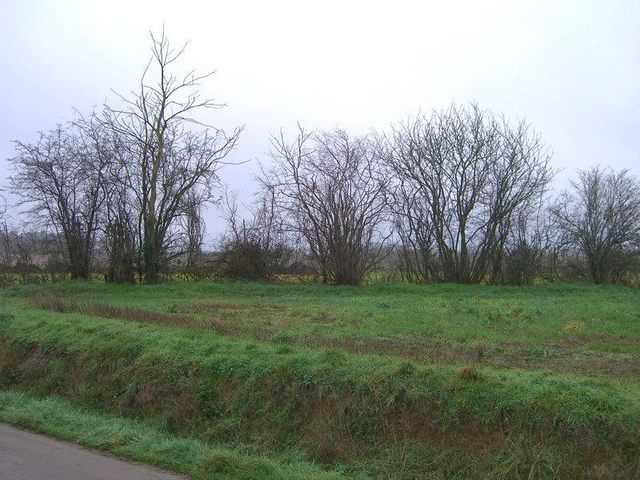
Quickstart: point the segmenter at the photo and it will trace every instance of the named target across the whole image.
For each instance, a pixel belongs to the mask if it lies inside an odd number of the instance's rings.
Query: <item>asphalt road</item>
[[[47,437],[23,431],[0,423],[0,480],[184,480],[184,478],[163,472],[152,467],[129,463],[95,453],[75,445],[54,440]]]

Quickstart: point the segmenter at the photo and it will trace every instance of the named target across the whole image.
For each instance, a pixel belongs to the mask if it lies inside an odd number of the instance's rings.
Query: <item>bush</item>
[[[280,265],[283,258],[285,249],[280,245],[273,247],[265,247],[258,239],[246,238],[237,238],[225,242],[218,258],[218,272],[224,278],[245,280],[272,281],[281,270]]]

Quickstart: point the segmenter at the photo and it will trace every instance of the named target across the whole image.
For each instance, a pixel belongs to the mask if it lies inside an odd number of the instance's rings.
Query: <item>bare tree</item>
[[[549,163],[550,154],[540,138],[525,121],[513,126],[472,104],[467,107],[451,106],[448,110],[428,116],[422,114],[405,122],[395,129],[385,148],[386,165],[395,182],[391,202],[402,242],[403,252],[416,277],[422,281],[442,280],[468,283],[497,279],[505,246],[517,212],[527,204],[537,202],[546,189],[552,175]]]
[[[93,116],[88,119],[80,118],[71,124],[61,125],[49,132],[40,134],[37,143],[14,142],[18,154],[10,160],[13,170],[10,180],[12,189],[21,199],[21,205],[29,205],[29,211],[34,217],[50,223],[63,237],[72,278],[89,278],[93,251],[101,210],[105,197],[103,172],[113,159],[108,134]]]
[[[532,205],[518,211],[515,215],[504,247],[503,262],[499,275],[500,282],[518,285],[531,285],[537,277],[542,276],[548,279],[553,279],[553,272],[545,271],[545,259],[553,260],[553,250],[556,243],[556,233],[549,215],[548,204],[541,201],[539,205]],[[495,282],[499,278],[494,278]]]
[[[108,180],[111,186],[105,205],[103,232],[103,245],[107,262],[105,276],[105,281],[112,283],[135,283],[135,278],[137,255],[135,228],[129,205],[130,198],[129,193],[117,179],[118,170],[110,172],[115,175]]]
[[[310,133],[300,128],[295,143],[288,144],[283,133],[272,139],[274,167],[262,175],[262,184],[274,194],[275,203],[287,228],[303,237],[312,257],[317,264],[323,281],[344,284],[356,285],[361,283],[364,277],[379,261],[382,248],[389,235],[386,230],[386,191],[388,180],[382,174],[376,150],[372,141],[368,136],[350,138],[344,130]]]
[[[138,92],[132,92],[130,97],[120,96],[124,105],[122,109],[107,108],[106,122],[117,132],[129,139],[129,156],[123,164],[123,178],[137,203],[138,213],[138,231],[141,249],[139,264],[146,281],[152,283],[157,282],[172,242],[174,230],[179,227],[179,218],[187,213],[185,200],[190,194],[204,202],[213,199],[218,180],[217,174],[225,158],[237,143],[241,128],[237,128],[230,134],[199,122],[193,115],[197,110],[224,107],[208,98],[202,97],[198,90],[200,82],[212,74],[198,75],[193,71],[181,78],[170,71],[184,52],[186,45],[178,49],[173,49],[164,33],[158,38],[152,36],[152,58],[141,78]],[[148,79],[153,68],[156,75],[155,83]]]
[[[430,207],[426,200],[414,186],[413,182],[402,176],[398,176],[392,167],[389,172],[393,182],[389,195],[389,206],[392,212],[394,228],[399,240],[398,249],[399,269],[404,279],[414,282],[427,283],[440,280],[442,276],[442,270],[437,253],[436,234],[434,226],[426,212],[430,212]]]
[[[617,268],[625,268],[632,257],[637,256],[640,245],[640,182],[626,170],[618,172],[596,168],[579,172],[579,180],[571,182],[571,188],[563,193],[552,211],[554,216],[563,235],[563,242],[582,254],[586,267],[586,271],[593,282],[598,283],[609,281]]]

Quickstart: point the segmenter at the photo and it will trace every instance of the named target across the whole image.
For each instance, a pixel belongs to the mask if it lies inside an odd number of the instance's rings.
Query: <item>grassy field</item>
[[[489,286],[377,284],[354,288],[306,284],[208,283],[174,282],[155,286],[65,282],[57,284],[6,288],[1,291],[0,348],[0,420],[9,421],[6,404],[17,395],[28,395],[29,405],[44,402],[79,419],[115,415],[139,441],[186,442],[190,445],[166,449],[166,454],[140,458],[137,446],[116,447],[78,432],[65,434],[64,425],[44,428],[26,406],[19,418],[27,426],[201,478],[583,478],[635,478],[640,472],[640,291],[630,288],[573,284],[541,284],[529,288]]]

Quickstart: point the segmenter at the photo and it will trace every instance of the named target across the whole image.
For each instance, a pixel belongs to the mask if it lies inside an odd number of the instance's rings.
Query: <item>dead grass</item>
[[[640,378],[640,355],[636,354],[614,357],[601,352],[582,349],[587,341],[575,339],[568,339],[543,346],[555,352],[554,357],[544,357],[532,352],[530,345],[512,342],[502,345],[501,351],[490,350],[484,342],[477,342],[470,346],[450,342],[444,343],[436,339],[426,338],[411,340],[392,338],[371,338],[325,337],[315,335],[292,339],[292,343],[314,348],[336,348],[359,354],[378,354],[399,356],[423,363],[480,363],[484,365],[503,368],[540,369],[591,376],[607,377],[613,374],[624,378],[635,379]]]
[[[48,364],[55,355],[53,352],[47,353],[39,347],[35,347],[30,350],[20,361],[17,366],[18,370],[24,373],[28,373],[33,372],[48,365]]]
[[[336,402],[326,398],[321,397],[314,400],[309,407],[309,414],[305,421],[305,441],[309,444],[312,456],[323,464],[331,464],[337,461],[348,463],[353,460],[356,447],[356,443],[347,429],[348,422],[343,409],[339,408]]]
[[[170,311],[176,313],[180,312],[185,313],[201,313],[199,314],[223,311],[235,311],[258,310],[282,311],[287,310],[285,306],[279,303],[257,302],[252,304],[235,302],[220,301],[212,302],[198,301],[186,305],[180,304],[176,304],[170,307]]]
[[[327,314],[323,312],[311,318],[311,322],[319,324],[330,324],[335,322],[335,319]]]
[[[476,341],[474,344],[474,348],[476,355],[476,360],[481,363],[484,359],[487,348],[487,344],[484,342],[480,341]]]
[[[100,302],[91,302],[83,303],[71,301],[65,301],[52,296],[41,296],[31,300],[32,304],[37,308],[56,311],[62,313],[74,313],[135,322],[149,323],[200,330],[212,330],[224,334],[236,334],[238,329],[221,319],[208,317],[204,323],[191,317],[174,313],[168,313],[156,312],[134,307],[115,306]]]
[[[252,307],[250,305],[243,303],[227,302],[223,301],[213,302],[205,302],[200,301],[187,304],[176,304],[170,307],[170,312],[197,313],[207,313],[212,311],[225,310],[246,310]]]
[[[0,372],[5,371],[13,367],[16,363],[18,359],[16,355],[13,351],[5,349],[0,349]]]

